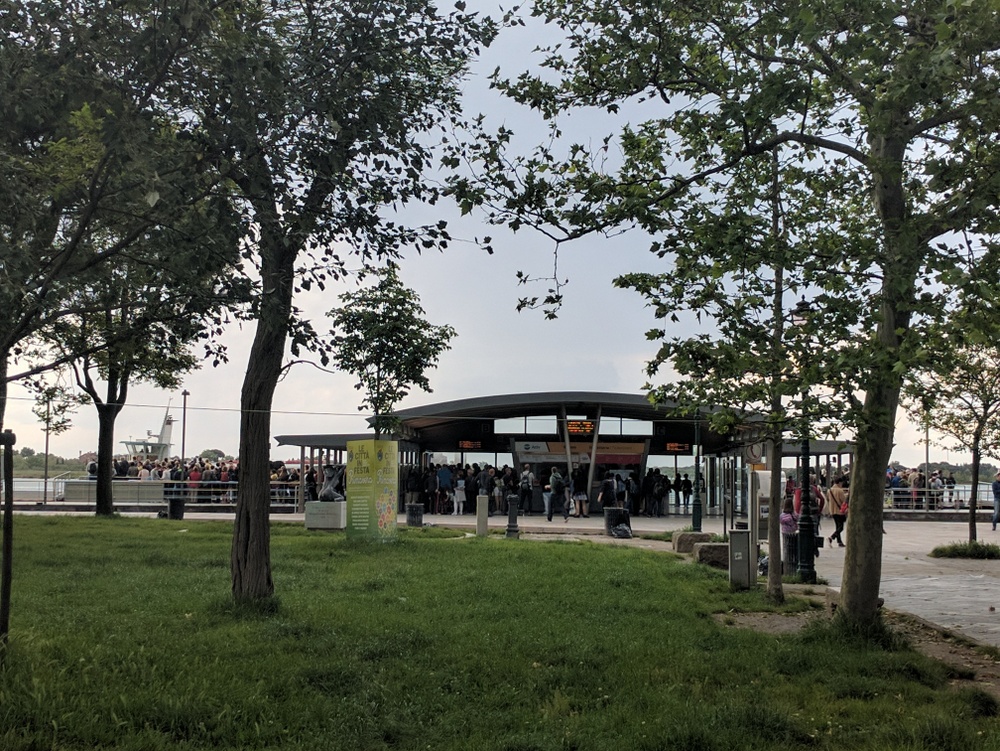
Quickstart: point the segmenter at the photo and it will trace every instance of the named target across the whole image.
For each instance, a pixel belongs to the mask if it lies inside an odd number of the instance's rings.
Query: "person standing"
[[[552,467],[547,488],[550,492],[550,499],[546,509],[547,521],[552,521],[553,508],[560,503],[565,504],[565,483],[557,467]]]
[[[998,521],[1000,521],[1000,472],[998,472],[992,484],[994,511],[992,519],[992,527],[993,531],[996,531]]]
[[[464,505],[466,494],[466,477],[461,468],[459,468],[455,475],[454,501],[452,515],[458,516],[464,514]]]
[[[616,502],[616,484],[613,475],[610,471],[606,471],[603,477],[599,492],[598,501],[603,508],[611,508],[615,506]]]
[[[690,503],[693,490],[693,486],[688,474],[685,473],[681,482],[681,490],[683,497],[684,508],[686,513]]]
[[[435,513],[447,513],[447,500],[451,497],[453,489],[453,474],[450,467],[446,463],[442,463],[438,468],[436,473],[437,481],[437,487],[435,497]]]
[[[948,491],[948,501],[950,506],[956,507],[954,498],[956,485],[956,479],[953,472],[949,471],[948,477],[943,481]],[[961,506],[960,500],[957,507]]]
[[[486,496],[487,514],[492,515],[491,503],[493,484],[491,470],[488,464],[484,464],[482,469],[478,473],[476,477],[477,495]]]
[[[306,498],[309,502],[318,500],[318,481],[316,471],[314,466],[308,465],[306,469],[305,478],[305,488]],[[412,476],[412,469],[407,478],[407,484]],[[227,473],[227,482],[229,481],[228,472]]]
[[[518,482],[513,470],[510,466],[505,465],[501,476],[502,488],[501,500],[502,504],[501,509],[502,513],[507,513],[509,509],[508,505],[512,497],[517,497],[519,503]]]
[[[571,497],[574,503],[575,511],[574,516],[577,518],[589,518],[589,495],[587,491],[588,477],[588,472],[581,467],[571,472]]]
[[[798,547],[797,543],[798,521],[798,516],[794,511],[793,498],[786,495],[779,519],[783,543],[783,574],[791,574],[795,572],[798,564]]]
[[[524,464],[523,468],[519,481],[519,506],[522,512],[526,515],[530,515],[534,490],[535,478],[530,469],[529,464]]]
[[[843,482],[842,478],[837,478],[828,492],[828,507],[835,525],[835,532],[828,538],[831,545],[835,539],[840,547],[845,547],[842,537],[848,511],[848,492],[843,486]]]

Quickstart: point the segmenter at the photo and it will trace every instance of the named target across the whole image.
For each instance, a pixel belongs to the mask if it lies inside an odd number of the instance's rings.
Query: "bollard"
[[[517,499],[517,496],[508,496],[508,522],[505,536],[509,539],[519,539],[519,532],[517,520],[518,514],[518,504],[515,499],[512,503],[511,498]]]
[[[478,537],[486,536],[488,533],[489,497],[489,495],[477,495],[477,505],[476,512],[477,516],[476,525],[476,532]]]

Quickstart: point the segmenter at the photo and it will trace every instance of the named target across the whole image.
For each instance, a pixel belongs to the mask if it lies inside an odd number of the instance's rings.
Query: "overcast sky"
[[[639,393],[646,381],[645,366],[658,347],[644,333],[657,323],[637,293],[613,288],[612,279],[625,272],[666,270],[665,262],[648,252],[648,239],[636,232],[609,239],[588,239],[561,247],[558,276],[569,281],[558,320],[546,320],[540,311],[515,311],[519,296],[544,294],[548,284],[541,282],[528,289],[517,285],[516,272],[523,271],[537,277],[552,276],[553,243],[528,229],[512,235],[473,218],[462,219],[449,207],[437,207],[433,218],[449,218],[453,234],[461,238],[492,235],[495,254],[488,255],[470,242],[456,242],[447,252],[408,256],[401,263],[401,279],[419,294],[429,322],[451,324],[459,334],[430,377],[434,393],[415,392],[398,407],[495,394],[569,390]],[[134,385],[117,423],[117,450],[124,451],[120,441],[158,432],[168,405],[176,421],[173,438],[175,455],[180,452],[183,387],[189,391],[186,418],[186,446],[189,456],[214,447],[234,455],[238,449],[239,396],[253,329],[233,326],[225,335],[231,362],[214,369],[209,364],[186,377],[183,386],[170,394],[142,384]],[[271,434],[363,432],[366,426],[351,376],[327,373],[306,365],[295,365],[277,387]],[[502,102],[486,90],[484,75],[499,65],[512,76],[525,66],[539,35],[531,29],[517,29],[501,38],[474,68],[466,89],[469,111],[491,112],[493,124],[502,122],[529,139],[545,137],[540,122],[514,104]],[[93,406],[82,406],[67,433],[51,437],[50,452],[70,458],[97,448],[97,418]],[[31,403],[23,389],[13,385],[5,422],[18,435],[18,445],[43,450],[44,430],[30,411]],[[923,433],[900,418],[892,457],[908,466],[924,461]],[[299,296],[296,301],[322,331],[328,329],[322,314],[336,303],[336,295],[354,285],[350,282]],[[566,122],[567,129],[598,142],[615,124],[589,114]],[[968,461],[966,457],[931,447],[931,461]],[[275,459],[297,458],[296,449],[273,449]]]

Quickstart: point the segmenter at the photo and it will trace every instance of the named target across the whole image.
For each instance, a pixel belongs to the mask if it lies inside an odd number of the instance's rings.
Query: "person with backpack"
[[[553,509],[557,503],[561,503],[564,510],[566,505],[565,492],[565,483],[557,467],[552,467],[547,488],[550,492],[550,500],[546,507],[547,521],[551,522]]]
[[[522,472],[520,475],[518,488],[519,498],[519,509],[526,515],[530,515],[534,491],[535,477],[531,471],[529,464],[524,464]]]
[[[667,497],[670,491],[670,484],[669,479],[661,475],[658,469],[654,469],[652,489],[651,493],[652,495],[650,510],[650,516],[660,517],[662,515],[664,499]]]
[[[610,471],[606,471],[603,478],[599,493],[598,500],[602,508],[610,508],[616,506],[616,500],[617,488],[613,473]]]

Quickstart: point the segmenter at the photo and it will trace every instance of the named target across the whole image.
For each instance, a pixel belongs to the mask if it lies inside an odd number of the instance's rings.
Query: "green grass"
[[[473,749],[477,751],[810,749],[974,751],[997,748],[994,704],[980,692],[949,690],[947,669],[905,649],[887,649],[849,638],[826,626],[783,638],[727,627],[710,614],[768,609],[761,590],[731,593],[726,575],[649,551],[598,545],[442,536],[441,531],[401,529],[397,544],[354,544],[341,535],[276,524],[272,533],[272,561],[277,597],[262,608],[235,608],[229,599],[229,523],[19,516],[15,531],[15,572],[11,640],[0,682],[0,750],[82,749]]]
[[[1000,559],[1000,546],[992,543],[983,543],[976,541],[967,541],[963,542],[956,542],[934,548],[930,553],[930,557],[941,558],[996,559]]]

